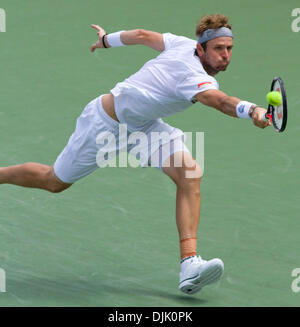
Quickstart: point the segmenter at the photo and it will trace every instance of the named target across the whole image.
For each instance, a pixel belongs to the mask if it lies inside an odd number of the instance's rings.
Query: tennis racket
[[[271,85],[271,91],[276,91],[281,93],[282,101],[282,103],[278,106],[273,106],[269,104],[267,112],[265,116],[265,122],[269,119],[271,119],[274,127],[277,132],[282,132],[285,130],[287,123],[287,104],[286,93],[283,81],[280,77],[275,77],[272,82]]]

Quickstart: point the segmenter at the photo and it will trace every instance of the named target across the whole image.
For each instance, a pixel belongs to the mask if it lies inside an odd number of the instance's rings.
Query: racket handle
[[[264,116],[263,120],[265,121],[269,121],[267,120],[272,119],[272,115],[270,113],[266,113]]]

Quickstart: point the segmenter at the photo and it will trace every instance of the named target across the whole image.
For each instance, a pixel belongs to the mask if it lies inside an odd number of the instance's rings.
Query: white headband
[[[203,32],[199,37],[198,35],[198,43],[202,44],[210,40],[214,39],[218,37],[232,37],[233,39],[233,35],[232,30],[226,27],[222,27],[218,29],[208,29]]]

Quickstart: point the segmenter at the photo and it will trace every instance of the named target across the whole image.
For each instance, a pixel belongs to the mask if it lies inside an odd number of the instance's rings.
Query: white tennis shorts
[[[127,131],[127,140],[138,140],[136,143],[132,142],[125,147],[120,145],[119,137],[120,135],[120,123],[111,118],[104,110],[102,106],[101,95],[87,105],[77,120],[76,127],[66,146],[57,158],[54,164],[54,171],[57,177],[62,181],[66,183],[73,183],[83,177],[91,173],[98,168],[102,166],[101,158],[105,161],[105,155],[102,155],[108,150],[110,159],[115,156],[119,155],[121,151],[126,151],[130,154],[136,153],[136,149],[139,149],[136,157],[140,162],[142,167],[152,166],[161,170],[163,165],[172,154],[179,151],[183,151],[190,152],[184,142],[184,134],[181,130],[171,126],[159,119],[150,122],[145,129],[138,132],[143,134],[143,138],[139,138],[137,132]],[[116,139],[112,150],[111,143],[108,147],[109,137]],[[160,138],[161,134],[165,137]],[[101,142],[106,139],[107,142]],[[124,145],[124,141],[120,142]]]

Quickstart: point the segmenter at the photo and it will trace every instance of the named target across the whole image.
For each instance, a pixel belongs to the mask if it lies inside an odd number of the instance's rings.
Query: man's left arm
[[[205,91],[199,93],[195,95],[196,100],[207,106],[215,108],[227,115],[234,117],[238,117],[236,110],[237,105],[243,100],[235,97],[229,96],[223,92],[219,90],[212,89]],[[251,117],[253,122],[256,127],[264,128],[271,125],[271,121],[264,121],[264,117],[267,111],[266,109],[260,107],[256,107],[252,113]]]
[[[138,45],[138,44],[147,46],[157,51],[162,52],[165,48],[164,42],[162,34],[157,32],[141,29],[134,29],[136,30],[122,31],[120,34],[120,40],[123,45]],[[108,41],[107,35],[105,30],[101,26],[92,24],[92,28],[96,29],[99,40],[91,46],[91,51],[94,52],[98,48],[109,48],[111,47]]]

